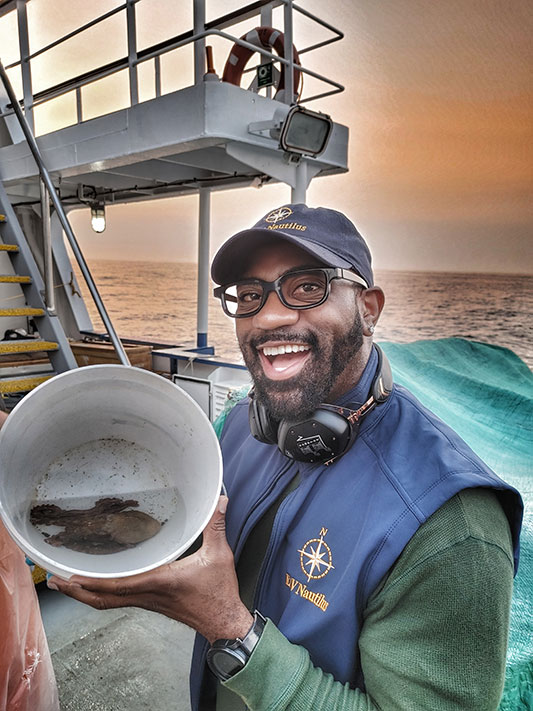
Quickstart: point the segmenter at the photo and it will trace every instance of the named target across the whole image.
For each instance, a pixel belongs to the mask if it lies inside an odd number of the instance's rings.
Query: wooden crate
[[[97,364],[118,363],[120,362],[114,348],[111,344],[103,343],[96,343],[80,341],[70,341],[70,345],[77,362],[79,366],[85,366]],[[145,345],[134,345],[124,344],[124,347],[132,366],[143,368],[148,370],[152,370],[152,365],[151,346]]]

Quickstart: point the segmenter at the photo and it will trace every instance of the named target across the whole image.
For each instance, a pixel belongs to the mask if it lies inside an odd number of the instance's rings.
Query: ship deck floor
[[[38,588],[38,595],[59,691],[61,711],[155,711],[160,708],[175,711],[190,711],[188,683],[188,673],[194,633],[187,627],[156,613],[134,608],[98,611],[46,588],[42,583]]]

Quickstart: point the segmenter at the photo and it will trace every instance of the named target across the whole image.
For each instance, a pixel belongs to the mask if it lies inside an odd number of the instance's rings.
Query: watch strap
[[[241,641],[238,637],[235,641],[240,643],[242,649],[247,653],[248,657],[251,655],[261,636],[265,626],[266,620],[259,611],[255,610],[253,614],[254,618],[253,624],[248,632]]]
[[[267,620],[256,609],[253,614],[255,618],[250,629],[243,638],[216,640],[207,652],[207,662],[210,669],[221,681],[225,681],[243,668],[247,662],[255,648],[261,636]]]

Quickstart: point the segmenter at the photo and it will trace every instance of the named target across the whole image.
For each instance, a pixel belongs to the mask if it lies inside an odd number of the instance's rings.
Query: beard
[[[328,337],[308,331],[299,333],[279,331],[273,331],[263,336],[243,341],[240,345],[244,360],[253,380],[255,397],[267,410],[274,420],[300,420],[308,418],[320,404],[326,401],[338,378],[359,352],[363,343],[363,324],[358,311],[356,311],[353,324],[347,333]],[[257,347],[270,340],[305,343],[311,346],[311,356],[297,376],[281,381],[273,381],[265,376],[257,351]]]

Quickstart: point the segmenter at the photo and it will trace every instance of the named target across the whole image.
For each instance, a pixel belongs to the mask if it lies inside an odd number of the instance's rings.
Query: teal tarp
[[[506,349],[481,343],[452,338],[432,341],[420,341],[408,344],[380,343],[390,361],[395,381],[407,387],[431,410],[449,424],[498,475],[519,490],[524,500],[525,509],[521,540],[520,564],[514,588],[505,690],[500,707],[500,711],[532,711],[533,705],[533,375],[527,366],[512,352]]]
[[[519,571],[515,581],[511,619],[506,683],[500,711],[533,711],[533,423],[533,373],[511,350],[458,338],[451,338],[405,344],[379,343],[390,360],[395,381],[405,386],[418,397],[420,401],[451,426],[499,476],[517,488],[524,498],[525,510],[521,541],[521,554]],[[246,395],[245,389],[236,392],[215,424],[217,435],[221,430],[225,417],[235,401]]]

